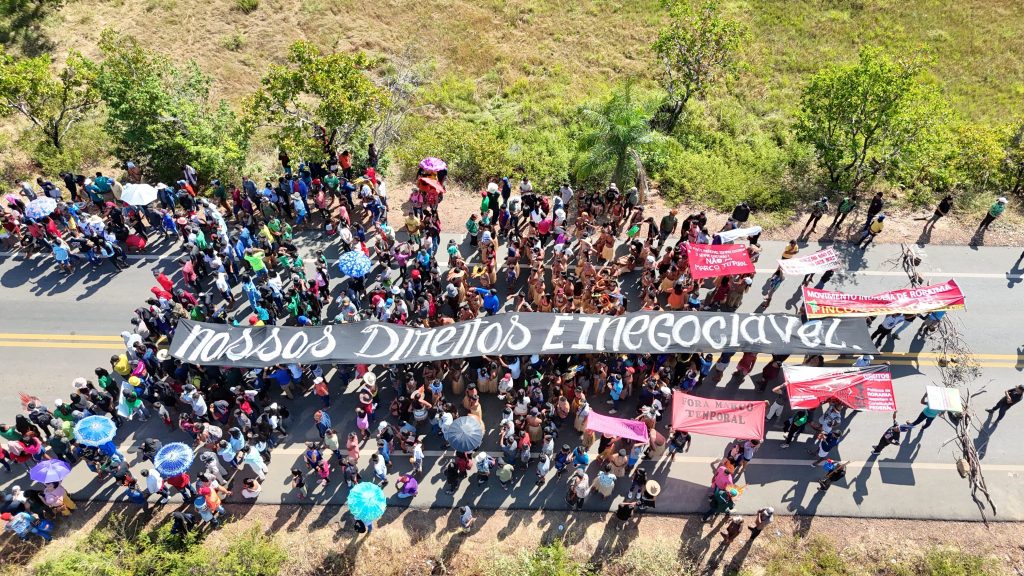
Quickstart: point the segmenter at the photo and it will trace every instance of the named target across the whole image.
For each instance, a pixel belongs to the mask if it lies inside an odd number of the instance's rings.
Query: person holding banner
[[[873,449],[871,453],[873,455],[879,455],[884,448],[890,445],[898,446],[901,441],[901,428],[896,419],[896,412],[893,412],[892,416],[893,420],[891,426],[885,430],[878,443]]]
[[[924,405],[923,409],[915,420],[907,420],[906,424],[911,427],[915,426],[923,422],[922,430],[927,429],[932,423],[934,419],[942,413],[942,410],[932,409],[927,403],[927,393],[921,399],[921,404]]]
[[[784,449],[788,448],[792,443],[796,441],[800,434],[804,432],[805,427],[809,419],[809,412],[803,408],[794,412],[789,419],[786,420],[783,431],[786,435],[783,444],[779,447]]]
[[[822,462],[826,460],[831,452],[849,435],[849,428],[844,434],[837,430],[833,430],[828,434],[822,434],[817,445],[817,459],[810,465],[815,468]]]

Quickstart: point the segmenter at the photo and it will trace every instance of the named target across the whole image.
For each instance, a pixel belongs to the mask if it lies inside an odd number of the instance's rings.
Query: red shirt
[[[160,273],[156,278],[157,281],[164,290],[169,293],[173,291],[173,283],[167,275]]]
[[[165,483],[179,490],[183,489],[185,486],[190,484],[190,476],[186,473],[166,478]]]
[[[173,300],[173,296],[170,292],[159,287],[152,287],[151,292],[158,298],[164,299],[169,301]]]

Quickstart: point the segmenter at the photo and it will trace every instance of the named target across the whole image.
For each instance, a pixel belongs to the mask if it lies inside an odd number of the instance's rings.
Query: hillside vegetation
[[[193,61],[209,79],[211,109],[222,98],[244,119],[247,100],[272,65],[285,65],[293,42],[304,39],[326,54],[362,51],[379,59],[371,74],[381,83],[397,69],[408,84],[393,135],[383,148],[393,175],[406,176],[417,158],[430,153],[450,160],[453,177],[475,186],[494,176],[527,174],[546,187],[565,179],[596,185],[613,174],[611,165],[583,171],[589,151],[581,146],[596,129],[591,117],[624,93],[623,84],[631,81],[629,110],[619,116],[652,117],[663,102],[662,66],[651,48],[661,30],[673,20],[669,5],[686,2],[582,0],[563,3],[545,0],[333,0],[82,0],[23,2],[11,0],[0,33],[10,55],[51,54],[62,63],[71,48],[99,61],[102,30],[138,39],[140,46],[184,70]],[[1024,12],[1013,0],[751,0],[716,3],[718,17],[742,29],[732,68],[713,79],[704,98],[691,98],[678,125],[636,146],[648,173],[671,201],[690,200],[725,208],[744,198],[770,209],[789,209],[826,190],[860,194],[873,187],[898,190],[906,203],[929,204],[936,193],[955,192],[961,206],[984,205],[1014,189],[1015,133],[1024,114],[1019,103],[1024,93]],[[856,63],[864,48],[874,48],[894,62],[920,64],[909,73],[915,84],[933,89],[941,107],[927,108],[935,121],[874,176],[857,186],[828,177],[813,139],[797,136],[801,99],[812,76],[828,66]],[[104,141],[101,109],[94,122],[85,122],[71,142],[86,151],[55,159],[44,150],[27,153],[44,170],[101,160],[105,151],[123,157],[132,147]],[[258,124],[246,136],[245,161],[233,169],[211,162],[227,178],[240,171],[273,171],[277,142],[290,142],[277,131]],[[370,120],[345,142],[358,151],[367,140],[381,140],[379,128]],[[12,131],[3,156],[16,160],[32,140]],[[17,178],[34,167],[23,160],[9,163],[6,174]]]

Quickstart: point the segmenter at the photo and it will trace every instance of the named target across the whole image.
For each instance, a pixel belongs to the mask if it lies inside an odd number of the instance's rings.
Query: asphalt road
[[[111,267],[78,271],[67,279],[54,269],[52,261],[37,256],[30,261],[0,255],[0,367],[0,421],[10,421],[19,408],[19,392],[31,393],[49,403],[70,393],[72,378],[89,375],[121,349],[119,333],[153,284],[151,269],[177,270],[172,246],[166,256],[133,258],[131,268],[115,275]],[[926,431],[915,430],[878,458],[869,458],[870,450],[888,423],[889,415],[863,412],[852,415],[843,425],[851,431],[834,456],[851,462],[847,479],[826,492],[816,490],[822,471],[810,467],[809,445],[802,442],[781,450],[781,431],[776,423],[770,424],[766,442],[742,480],[750,486],[736,505],[745,514],[770,504],[780,513],[902,518],[979,519],[966,482],[955,472],[951,425],[939,419]],[[1004,389],[1019,383],[1024,365],[1024,330],[1015,316],[1024,270],[1018,267],[1019,248],[934,246],[925,250],[921,268],[930,282],[955,278],[967,295],[967,310],[952,313],[985,370],[974,387],[978,409],[994,404]],[[564,508],[565,481],[549,481],[542,490],[533,489],[534,470],[516,472],[516,487],[506,493],[495,480],[480,488],[469,478],[453,498],[442,493],[440,440],[427,441],[427,461],[420,494],[410,502],[391,498],[392,505],[422,507],[468,503],[487,508]],[[1024,409],[1012,409],[998,426],[986,425],[979,439],[986,478],[1002,520],[1024,520],[1024,447],[1012,433],[1024,424]],[[711,437],[695,437],[691,451],[670,463],[643,463],[664,488],[657,505],[661,514],[704,510],[712,460],[720,456],[727,441]],[[883,344],[881,359],[892,363],[900,419],[916,418],[925,386],[939,379],[933,343],[913,339],[914,325],[900,339]],[[900,247],[877,244],[864,253],[840,245],[848,270],[836,276],[830,286],[850,293],[869,294],[907,286],[906,277],[894,262]],[[308,397],[297,402],[291,418],[289,442],[277,449],[259,503],[296,502],[286,486],[288,471],[301,462],[302,442],[316,437],[311,414],[318,406]],[[79,498],[121,499],[121,490],[97,481],[80,465],[65,483]],[[698,392],[705,396],[747,399],[761,398],[750,380],[729,380],[730,371],[715,388],[706,383]],[[782,249],[782,243],[766,242],[757,278],[740,311],[752,311],[761,301],[759,291]],[[347,384],[331,381],[334,403],[330,410],[336,428],[343,434],[355,428],[351,396],[339,393]],[[116,440],[127,447],[152,434],[166,440],[186,438],[152,421],[126,430]],[[779,288],[769,312],[794,311],[800,278],[790,278]],[[313,501],[341,503],[347,493],[342,481],[315,490]],[[613,507],[628,489],[628,480],[621,480],[612,499],[591,496],[585,507],[597,510]],[[495,399],[485,399],[485,420],[494,425],[499,417]],[[28,484],[24,473],[0,474],[0,482]],[[483,449],[500,456],[494,430],[490,429]],[[393,480],[410,466],[407,458],[396,454]],[[367,445],[360,462],[365,469],[372,448]],[[308,248],[323,247],[333,257],[331,247],[312,241]],[[566,430],[557,442],[575,442]],[[815,242],[801,253],[819,249]]]

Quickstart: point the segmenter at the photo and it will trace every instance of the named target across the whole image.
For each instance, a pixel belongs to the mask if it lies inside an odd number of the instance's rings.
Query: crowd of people
[[[646,215],[635,188],[576,191],[566,183],[552,194],[536,191],[529,179],[496,178],[481,193],[481,208],[465,221],[466,241],[441,242],[445,172],[423,174],[428,184],[412,189],[404,209],[390,205],[371,150],[357,177],[349,151],[295,167],[283,152],[280,176],[260,187],[248,176],[235,185],[212,180],[210,197],[199,195],[198,174],[187,165],[175,186],[158,186],[160,197],[152,205],[128,206],[118,200],[116,181],[98,173],[94,179],[62,174],[69,196],[42,179],[7,197],[3,228],[28,258],[48,251],[63,271],[108,260],[117,271],[125,266],[130,237],[170,237],[181,246],[173,270],[155,270],[151,295],[134,311],[130,329],[122,333],[126,348],[51,404],[29,397],[13,424],[0,424],[0,465],[30,467],[46,459],[59,459],[123,486],[126,500],[143,507],[168,504],[172,493],[180,493],[187,504],[171,516],[177,532],[189,531],[202,523],[218,525],[226,512],[221,500],[237,489],[245,499],[258,499],[276,446],[295,437],[294,429],[316,429],[319,440],[306,443],[301,464],[290,472],[294,497],[313,500],[333,482],[395,484],[397,498],[415,498],[424,479],[424,443],[445,444],[446,432],[457,418],[468,415],[497,430],[498,452],[454,452],[442,465],[448,493],[454,494],[471,475],[478,486],[496,480],[507,491],[525,476],[536,491],[553,481],[565,482],[566,504],[577,510],[586,500],[627,493],[614,516],[623,523],[655,505],[662,486],[643,462],[669,459],[688,450],[693,439],[685,431],[668,431],[664,419],[673,390],[692,390],[721,380],[735,354],[582,354],[483,357],[395,366],[282,364],[255,369],[191,365],[168,355],[167,346],[180,319],[251,325],[311,325],[371,320],[414,326],[437,326],[508,311],[616,314],[637,310],[736,310],[753,284],[753,273],[700,281],[690,278],[685,243],[722,243],[721,233],[746,227],[752,208],[742,202],[721,227],[712,227],[703,211],[680,219],[675,209],[658,221]],[[765,364],[756,383],[790,445],[809,427],[809,462],[826,464],[823,490],[846,468],[829,458],[843,437],[844,406],[835,403],[782,416],[781,353]],[[52,519],[73,513],[76,503],[59,482],[5,491],[0,507],[10,531],[49,539]],[[744,489],[740,482],[762,439],[737,439],[712,467],[706,521],[731,510]],[[134,469],[115,442],[88,447],[75,439],[74,424],[90,414],[110,417],[122,431],[156,417],[168,431],[141,439]],[[322,250],[303,254],[294,237],[303,227],[346,252],[358,250],[373,260],[374,271],[360,277],[338,275]],[[165,478],[151,464],[156,453],[178,430],[188,435],[198,455],[189,471]],[[644,442],[597,434],[585,427],[592,406],[645,423],[650,437]],[[28,217],[26,204],[39,194],[60,199],[54,211],[40,218]],[[311,421],[298,421],[290,412],[298,395],[314,397],[319,406]],[[774,508],[764,506],[749,525],[752,539],[771,521]],[[740,354],[735,373],[752,375],[757,354]],[[745,520],[733,516],[722,537],[730,543],[741,532]],[[760,255],[757,233],[744,239],[752,261]],[[484,417],[482,395],[497,398],[496,414]],[[781,269],[767,281],[765,305],[781,278]],[[883,222],[878,209],[868,214],[865,229],[873,236],[872,222]],[[463,527],[473,526],[472,509],[459,509]],[[900,436],[895,424],[876,450]],[[814,355],[799,361],[819,367],[825,359]],[[393,457],[398,451],[411,457],[408,466]],[[842,204],[836,222],[850,212]],[[356,393],[340,397],[352,385]]]

